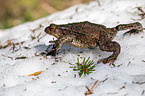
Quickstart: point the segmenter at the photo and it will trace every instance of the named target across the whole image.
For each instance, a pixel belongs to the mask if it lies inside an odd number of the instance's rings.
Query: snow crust
[[[0,31],[0,45],[6,45],[8,40],[14,43],[15,47],[12,45],[9,46],[0,50],[0,96],[84,96],[87,90],[85,86],[92,87],[98,79],[99,86],[94,88],[93,93],[89,96],[145,96],[145,37],[145,33],[142,33],[134,35],[127,35],[123,37],[123,33],[127,31],[122,31],[117,34],[114,41],[118,42],[121,46],[121,52],[114,64],[116,67],[101,63],[99,64],[96,63],[99,59],[107,57],[113,53],[107,52],[102,52],[99,48],[91,49],[87,49],[83,50],[64,45],[58,53],[56,57],[48,56],[45,58],[42,56],[36,56],[35,53],[38,54],[44,50],[50,45],[49,41],[56,39],[52,36],[44,33],[44,28],[51,23],[60,24],[65,24],[74,22],[85,21],[89,21],[93,23],[102,24],[108,27],[113,27],[121,23],[125,24],[134,22],[138,21],[145,27],[145,19],[139,20],[141,18],[138,14],[139,12],[137,7],[141,7],[145,10],[145,0],[100,0],[101,6],[99,6],[97,1],[86,4],[82,4],[71,7],[63,11],[56,13],[44,18],[31,22],[26,23],[9,29]],[[77,61],[77,57],[84,57],[88,58],[89,57],[96,62],[95,72],[85,77],[83,76],[79,78],[78,74],[70,68],[69,62],[75,64]],[[37,76],[27,76],[31,74],[40,71],[45,71]],[[31,38],[35,36],[37,38]],[[73,76],[76,74],[76,77]]]

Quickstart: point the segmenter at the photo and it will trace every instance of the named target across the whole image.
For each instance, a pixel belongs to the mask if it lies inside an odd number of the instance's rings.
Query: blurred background
[[[28,21],[32,21],[49,15],[55,12],[60,11],[74,5],[82,3],[86,3],[92,1],[96,1],[94,0],[0,0],[0,29],[5,29],[10,28],[12,27]]]

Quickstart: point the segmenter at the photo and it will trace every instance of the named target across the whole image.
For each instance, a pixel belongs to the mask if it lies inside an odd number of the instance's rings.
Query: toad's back
[[[71,23],[69,24],[58,26],[63,30],[65,30],[66,28],[67,32],[65,31],[63,31],[65,35],[66,34],[72,34],[76,36],[79,36],[79,34],[82,38],[82,36],[86,36],[85,37],[90,39],[91,38],[99,39],[99,36],[100,32],[106,34],[106,27],[102,25],[98,24],[91,23],[87,21],[83,22],[75,23]],[[68,31],[69,29],[69,33]]]

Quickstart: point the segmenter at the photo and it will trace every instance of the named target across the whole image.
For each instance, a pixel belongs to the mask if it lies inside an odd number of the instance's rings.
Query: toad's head
[[[57,38],[59,38],[61,35],[61,29],[58,28],[57,25],[53,24],[50,24],[50,26],[46,27],[45,30],[46,33],[54,36]]]

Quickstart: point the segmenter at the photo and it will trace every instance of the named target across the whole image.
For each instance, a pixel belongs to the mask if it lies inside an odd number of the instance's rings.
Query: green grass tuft
[[[79,58],[77,58],[77,63],[75,64],[68,63],[73,66],[69,67],[74,69],[72,70],[74,71],[78,71],[79,77],[81,77],[84,73],[84,76],[89,75],[91,73],[93,72],[91,71],[95,71],[94,67],[95,68],[94,60],[89,60],[90,58],[89,56],[87,60],[86,61],[85,57],[82,63],[79,62]]]

